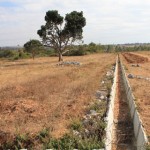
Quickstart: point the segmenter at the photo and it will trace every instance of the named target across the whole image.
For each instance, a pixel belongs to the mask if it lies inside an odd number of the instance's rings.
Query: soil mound
[[[128,63],[143,63],[148,62],[148,58],[146,57],[145,57],[131,53],[124,53],[122,54]]]

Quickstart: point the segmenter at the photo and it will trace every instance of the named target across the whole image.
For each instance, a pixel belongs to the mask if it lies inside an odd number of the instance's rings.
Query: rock
[[[110,71],[109,70],[106,74],[107,77],[113,76],[113,73]]]
[[[132,74],[128,74],[128,78],[134,78],[134,75]]]
[[[83,119],[85,119],[86,121],[87,117],[86,114],[85,116],[84,114]]]
[[[72,61],[71,62],[67,61],[66,62],[62,62],[57,65],[77,65],[78,66],[82,64],[80,62]]]
[[[144,77],[138,76],[136,76],[136,78],[141,79]]]
[[[135,67],[140,67],[139,64],[133,64],[130,66]]]
[[[91,120],[91,115],[89,114],[87,114],[85,119],[89,120],[90,118]]]
[[[102,100],[100,99],[96,99],[98,100],[96,101],[100,103]]]
[[[105,91],[97,91],[96,94],[96,98],[99,99],[103,99],[101,100],[105,99],[106,95],[107,97],[107,92]]]
[[[73,129],[73,134],[77,136],[81,135],[80,134],[78,131],[74,130]]]
[[[118,122],[118,120],[116,119],[114,119],[114,123],[117,124]]]
[[[90,132],[88,132],[90,131],[86,129],[84,130],[87,135],[89,135]]]
[[[113,66],[112,68],[113,72],[115,70],[115,66]]]
[[[150,81],[150,78],[146,78],[146,80]]]
[[[100,98],[101,100],[105,100],[105,96],[104,98],[103,94]]]
[[[90,114],[93,115],[97,115],[97,112],[94,110],[90,110]]]
[[[101,84],[104,84],[105,82],[106,81],[102,81]]]
[[[108,122],[108,117],[105,117],[104,120],[106,122]]]
[[[86,126],[89,124],[89,120],[88,119],[84,119],[86,120],[83,120],[83,125]]]

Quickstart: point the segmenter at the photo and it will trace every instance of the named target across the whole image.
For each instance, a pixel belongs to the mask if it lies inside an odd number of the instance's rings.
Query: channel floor
[[[129,106],[128,108],[127,98],[124,86],[121,69],[120,68],[120,64],[119,62],[118,69],[118,76],[117,85],[115,101],[114,108],[114,116],[113,133],[112,150],[135,150],[134,144],[134,140],[133,127],[130,115]]]

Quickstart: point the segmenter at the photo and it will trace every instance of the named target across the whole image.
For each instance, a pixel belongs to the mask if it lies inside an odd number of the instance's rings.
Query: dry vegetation
[[[116,56],[113,54],[97,54],[95,55],[91,55],[79,57],[66,57],[65,60],[69,61],[73,61],[73,60],[81,62],[83,64],[80,66],[57,66],[57,58],[41,58],[33,60],[22,60],[14,62],[10,62],[5,60],[0,60],[0,81],[1,83],[0,90],[0,142],[9,137],[4,135],[20,133],[27,133],[34,134],[39,132],[45,127],[50,127],[53,136],[58,137],[62,136],[67,130],[69,123],[76,118],[81,117],[85,112],[87,107],[89,106],[90,102],[94,100],[94,95],[100,84],[102,78],[108,69],[110,69],[111,65],[115,63]]]
[[[150,113],[149,115],[150,107],[150,81],[146,81],[148,80],[133,78],[135,79],[129,79],[129,80],[131,84],[132,89],[136,99],[137,107],[138,105],[138,110],[142,119],[144,127],[146,130],[148,136],[150,136]],[[150,61],[143,63],[143,62],[141,63],[139,62],[140,67],[134,67],[130,65],[132,64],[127,63],[127,61],[123,58],[125,57],[121,57],[125,66],[127,74],[130,73],[134,75],[136,75],[144,77],[149,77],[150,79]],[[135,54],[142,57],[146,57],[148,59],[150,55],[150,52],[139,52]]]

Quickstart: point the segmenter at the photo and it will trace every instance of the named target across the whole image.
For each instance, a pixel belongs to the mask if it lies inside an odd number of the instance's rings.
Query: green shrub
[[[104,143],[99,141],[98,140],[97,138],[93,139],[94,138],[82,138],[76,137],[70,134],[65,134],[62,138],[58,139],[50,139],[48,143],[45,144],[43,149],[53,149],[58,150],[56,149],[65,150],[71,150],[75,149],[86,150],[97,149],[102,148],[104,147]]]
[[[16,51],[12,50],[0,50],[0,58],[6,58],[13,57],[16,53]]]
[[[67,53],[63,55],[72,56],[81,56],[86,55],[86,51],[82,49],[83,50],[78,49],[76,50],[71,50]]]
[[[80,130],[82,127],[82,122],[78,119],[74,120],[73,120],[70,126],[72,130]]]
[[[146,150],[150,150],[150,145],[147,145],[146,148]]]
[[[18,150],[25,148],[28,148],[29,150],[32,149],[33,143],[31,136],[30,138],[28,134],[17,134],[16,136],[11,142],[9,141],[6,142],[1,145],[0,144],[0,149],[5,149],[3,150],[7,149]]]
[[[49,137],[49,128],[44,128],[44,129],[40,131],[37,137],[43,142],[43,139],[47,137]]]

